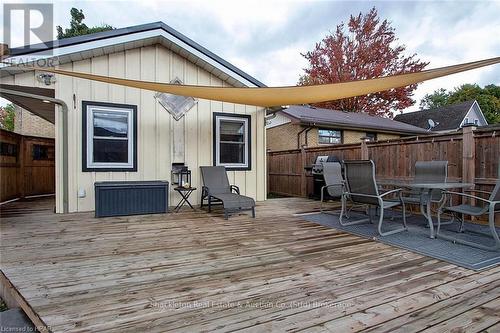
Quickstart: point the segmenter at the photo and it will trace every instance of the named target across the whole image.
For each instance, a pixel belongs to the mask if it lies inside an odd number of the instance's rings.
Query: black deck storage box
[[[166,213],[168,210],[168,181],[107,181],[105,182],[97,182],[94,184],[95,188],[95,217],[135,215],[143,214]]]

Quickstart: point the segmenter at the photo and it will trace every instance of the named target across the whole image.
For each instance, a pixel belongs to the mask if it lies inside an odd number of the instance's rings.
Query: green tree
[[[0,128],[10,131],[14,131],[15,111],[15,106],[12,104],[8,104],[4,107],[0,107]]]
[[[115,29],[114,27],[107,24],[102,24],[101,26],[89,27],[82,21],[86,18],[83,12],[83,10],[72,7],[70,11],[71,19],[70,24],[70,28],[63,29],[60,25],[56,27],[57,31],[57,39],[60,39],[72,37],[106,31]]]
[[[423,98],[420,103],[420,110],[436,108],[446,105],[449,97],[449,93],[444,88],[440,88],[432,93],[433,94],[426,94]]]
[[[431,94],[425,95],[420,104],[420,109],[429,108],[434,108],[446,105],[454,104],[471,100],[476,100],[489,124],[495,124],[500,123],[500,86],[498,86],[493,84],[487,85],[483,88],[476,84],[464,84],[449,92],[442,88],[435,91]]]

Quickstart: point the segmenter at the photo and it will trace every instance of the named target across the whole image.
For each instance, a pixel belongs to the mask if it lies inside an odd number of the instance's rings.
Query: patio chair
[[[495,214],[500,213],[500,179],[497,179],[496,184],[492,192],[472,190],[470,192],[483,193],[488,193],[489,195],[488,199],[483,198],[475,195],[457,192],[445,191],[444,194],[449,195],[457,195],[463,198],[473,199],[483,204],[476,205],[471,203],[445,207],[441,208],[438,213],[437,237],[447,239],[452,241],[486,250],[500,250],[500,239],[495,226]],[[451,212],[460,221],[459,232],[465,232],[463,215],[476,216],[480,216],[488,214],[488,223],[490,234],[486,234],[492,237],[494,242],[494,246],[488,246],[440,234],[441,218],[441,214],[446,211]]]
[[[227,175],[225,167],[221,166],[200,166],[203,182],[201,198],[201,208],[204,204],[205,199],[208,203],[208,209],[210,213],[211,211],[213,203],[219,203],[223,205],[225,219],[228,219],[229,214],[231,213],[250,210],[252,213],[252,217],[255,218],[255,203],[254,199],[240,194],[239,188],[235,185],[230,185]]]
[[[405,211],[405,205],[401,198],[402,189],[396,189],[380,194],[375,178],[375,164],[370,160],[366,161],[344,161],[345,174],[348,191],[344,191],[342,198],[342,209],[340,217],[340,224],[344,226],[363,223],[368,221],[372,223],[372,216],[369,212],[368,218],[352,221],[345,221],[343,217],[346,207],[346,200],[349,198],[355,204],[374,206],[380,209],[378,225],[378,235],[385,236],[407,230]],[[388,231],[383,231],[384,211],[386,209],[395,207],[400,205],[402,206],[403,227]],[[391,194],[396,194],[400,197],[398,201],[389,201],[384,198]]]
[[[443,183],[447,181],[447,175],[448,161],[417,161],[415,164],[415,175],[413,183]],[[421,214],[427,218],[427,215],[424,206],[429,198],[427,194],[422,195],[422,190],[416,188],[409,190],[403,190],[402,200],[405,202],[405,205],[419,205]],[[435,203],[440,206],[445,197],[440,190],[435,189],[430,192],[430,197],[431,203]],[[454,222],[454,217],[450,220],[442,224],[450,224]],[[410,216],[412,215],[410,211]]]
[[[342,165],[338,162],[323,162],[323,176],[325,181],[325,185],[321,189],[321,196],[320,211],[324,212],[323,204],[325,197],[325,191],[332,198],[336,198],[340,199],[342,197],[344,182],[342,175]]]
[[[448,161],[417,161],[415,164],[415,172],[414,183],[444,183],[447,179],[447,171]],[[430,198],[422,198],[420,189],[413,189],[409,191],[403,191],[402,200],[407,204],[420,205]],[[431,202],[440,203],[443,198],[443,196],[440,190],[432,190],[430,197]]]

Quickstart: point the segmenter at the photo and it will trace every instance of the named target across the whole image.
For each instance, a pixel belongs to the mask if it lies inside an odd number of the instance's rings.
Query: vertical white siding
[[[154,97],[154,92],[62,76],[57,76],[56,97],[65,101],[70,108],[69,119],[69,211],[90,211],[94,209],[94,182],[106,180],[170,180],[171,162],[184,161],[192,171],[192,185],[200,189],[192,195],[193,202],[199,204],[202,181],[199,166],[212,165],[212,112],[225,112],[251,115],[251,148],[252,169],[248,171],[232,171],[228,173],[230,182],[239,186],[242,194],[248,195],[258,200],[265,200],[266,184],[264,110],[255,107],[200,99],[197,105],[178,121],[173,120],[169,113],[160,106]],[[82,104],[84,100],[138,105],[138,128],[137,139],[138,167],[137,172],[82,172]],[[156,45],[124,51],[64,65],[63,69],[134,79],[163,82],[168,82],[177,77],[187,84],[200,85],[227,86],[227,84],[206,71],[160,45]],[[61,120],[56,116],[56,157],[59,161],[61,150]],[[57,163],[58,211],[62,207],[61,184],[62,176],[61,163]],[[170,204],[175,205],[180,198],[170,189]],[[86,190],[86,198],[77,198],[78,188]],[[73,93],[76,98],[76,109],[73,109]],[[35,82],[28,82],[23,85],[33,85]],[[33,74],[26,75],[33,80]]]
[[[69,133],[70,137],[69,144],[69,160],[78,161],[74,167],[70,167],[68,172],[69,190],[69,202],[70,212],[76,206],[77,211],[84,211],[93,210],[94,206],[94,197],[93,184],[96,178],[96,173],[82,172],[83,155],[82,146],[82,101],[93,99],[92,92],[92,87],[95,83],[91,81],[61,76],[58,76],[58,81],[62,85],[66,85],[73,81],[73,88],[72,92],[75,96],[75,107],[69,115],[69,122],[76,124]],[[74,71],[91,73],[93,59],[89,59],[73,63],[73,69]],[[82,198],[76,197],[80,188],[86,192],[86,197]],[[59,89],[56,89],[56,96],[62,99],[66,100],[64,96],[59,97]],[[62,124],[56,122],[57,128],[61,127]]]
[[[461,126],[465,125],[466,124],[465,119],[466,117],[468,119],[468,123],[474,123],[475,120],[478,120],[478,126],[484,126],[488,125],[488,124],[477,103],[474,103],[470,110],[467,113],[462,122]]]

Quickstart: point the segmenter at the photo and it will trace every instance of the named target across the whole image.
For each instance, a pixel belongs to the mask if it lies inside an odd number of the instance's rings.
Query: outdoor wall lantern
[[[191,170],[189,170],[187,166],[184,165],[184,163],[173,163],[172,165],[171,178],[172,185],[177,185],[177,186],[189,188],[191,185]]]

